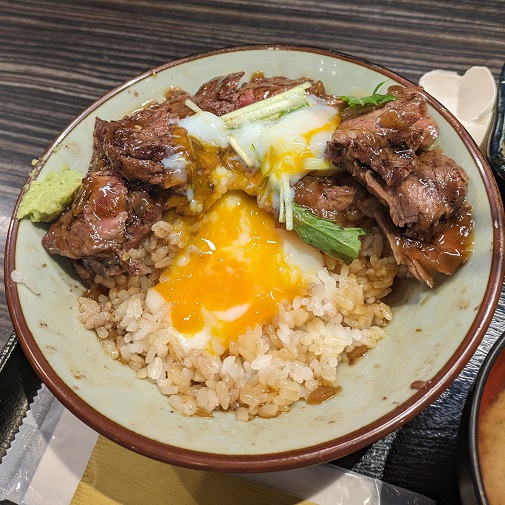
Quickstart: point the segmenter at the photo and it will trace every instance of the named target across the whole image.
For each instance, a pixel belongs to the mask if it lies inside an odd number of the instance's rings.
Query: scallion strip
[[[249,168],[255,167],[256,160],[249,155],[240,145],[237,140],[233,135],[230,135],[228,140],[230,146],[234,149],[237,154]]]
[[[195,104],[194,102],[189,99],[186,99],[185,101],[185,105],[189,108],[195,113],[202,112],[202,109]]]
[[[279,222],[284,224],[285,220],[285,203],[284,190],[284,186],[281,180],[281,183],[279,187]]]
[[[285,224],[287,230],[293,230],[293,197],[291,188],[288,174],[282,174],[282,182],[284,186],[285,213]]]
[[[303,162],[303,166],[304,170],[311,171],[321,171],[334,169],[336,168],[331,161],[323,158],[306,158]]]
[[[268,98],[240,108],[222,116],[221,117],[230,128],[237,127],[245,123],[273,116],[291,108],[301,106],[306,100],[306,95],[305,91],[312,85],[309,81],[291,89]]]

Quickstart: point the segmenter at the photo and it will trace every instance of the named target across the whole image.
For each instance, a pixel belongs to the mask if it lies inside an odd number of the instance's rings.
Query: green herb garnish
[[[309,103],[307,101],[300,104],[301,105],[296,105],[292,107],[280,112],[278,117],[282,117],[293,112],[309,107]]]
[[[306,82],[288,90],[278,94],[243,107],[241,107],[221,116],[220,116],[228,128],[238,128],[244,124],[250,122],[267,119],[273,117],[279,117],[280,113],[295,109],[306,104],[307,100],[306,90],[312,86],[311,82]]]
[[[367,233],[361,228],[348,228],[337,225],[329,220],[315,216],[309,211],[293,202],[292,206],[293,214],[293,228],[298,234],[304,242],[318,248],[328,255],[337,259],[341,259],[347,263],[358,257],[361,247],[361,242],[359,238]]]
[[[369,105],[380,105],[390,101],[396,100],[397,96],[390,94],[383,94],[377,93],[380,87],[385,84],[386,80],[378,84],[371,95],[360,98],[352,96],[339,96],[339,98],[343,100],[347,103],[349,107],[355,107]]]

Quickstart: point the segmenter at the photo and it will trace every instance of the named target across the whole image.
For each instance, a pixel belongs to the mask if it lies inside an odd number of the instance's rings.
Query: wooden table
[[[371,60],[417,82],[423,73],[437,67],[464,73],[472,65],[487,65],[497,77],[505,59],[505,1],[394,0],[364,1],[245,0],[75,0],[0,0],[0,241],[2,258],[10,217],[18,195],[31,168],[31,160],[40,156],[51,140],[82,110],[107,91],[136,75],[168,61],[199,52],[236,45],[263,44],[292,44],[312,46],[346,53]],[[456,442],[462,404],[481,360],[504,326],[503,299],[492,325],[479,350],[453,386],[433,405],[406,426],[345,463],[358,471],[425,494],[443,503],[457,503],[456,460]],[[0,289],[0,351],[12,330],[2,282]]]

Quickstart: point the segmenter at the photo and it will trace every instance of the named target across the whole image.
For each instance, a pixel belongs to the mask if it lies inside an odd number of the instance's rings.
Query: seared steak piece
[[[251,81],[244,83],[239,87],[239,83],[245,72],[237,72],[225,76],[217,77],[202,85],[194,96],[194,102],[202,109],[213,113],[219,116],[226,114],[232,111],[281,93],[306,82],[313,82],[312,79],[302,78],[292,79],[281,76],[266,77],[262,76],[253,77]],[[308,89],[308,92],[327,99],[331,103],[337,105],[343,102],[325,94],[317,83],[313,83],[312,87]]]
[[[417,156],[412,171],[398,184],[394,186],[387,186],[376,173],[362,165],[354,163],[352,167],[352,174],[366,186],[371,194],[378,198],[381,203],[389,208],[389,212],[394,225],[401,227],[406,227],[405,234],[411,237],[430,238],[443,229],[463,203],[466,195],[468,183],[468,177],[465,171],[439,149],[424,152]]]
[[[118,246],[123,240],[123,235],[126,221],[128,217],[126,196],[128,191],[125,182],[112,172],[91,172],[83,180],[83,185],[79,190],[71,207],[56,221],[52,224],[43,239],[43,245],[52,253],[57,253],[73,259],[100,253]]]
[[[309,209],[315,215],[332,221],[342,226],[350,222],[357,222],[364,216],[358,207],[357,202],[368,196],[367,190],[346,172],[329,176],[320,177],[312,175],[308,175],[299,180],[294,187],[294,201],[298,204]]]
[[[109,162],[105,155],[103,148],[103,140],[105,137],[109,123],[97,117],[96,116],[93,134],[93,150],[89,167],[89,171],[101,171],[109,168]]]
[[[334,164],[344,167],[388,208],[393,223],[398,227],[407,227],[406,234],[413,237],[429,239],[447,225],[463,203],[467,189],[467,176],[463,169],[439,149],[425,152],[419,151],[432,144],[438,133],[435,122],[428,113],[425,100],[418,87],[408,88],[393,87],[388,90],[398,98],[381,106],[365,108],[360,114],[354,111],[343,113],[344,119],[329,144],[329,155]]]
[[[330,146],[331,157],[337,166],[342,163],[345,167],[354,160],[371,168],[389,186],[398,184],[410,173],[415,163],[415,152],[432,144],[438,135],[438,130],[434,121],[428,113],[426,101],[420,93],[419,88],[404,88],[392,87],[388,91],[397,97],[396,100],[388,102],[382,106],[372,107],[344,109],[342,122],[335,133]]]
[[[399,191],[408,195],[410,204],[418,209],[418,214],[416,222],[405,230],[406,235],[414,238],[419,237],[429,237],[430,233],[435,235],[449,223],[464,203],[468,187],[468,176],[465,171],[450,158],[446,156],[441,149],[422,152],[417,159],[416,170],[405,179],[399,187]],[[388,207],[394,209],[394,203]]]
[[[76,272],[85,279],[92,277],[93,272],[103,275],[114,275],[125,271],[133,275],[140,275],[147,272],[144,266],[130,259],[123,260],[124,252],[138,245],[149,232],[152,225],[161,218],[162,206],[153,199],[146,190],[136,188],[130,192],[125,181],[111,170],[90,172],[83,180],[83,184],[73,203],[49,228],[42,240],[43,245],[50,253],[65,256],[75,261]]]
[[[470,235],[473,227],[472,210],[469,204],[464,203],[451,221],[441,233],[429,240],[414,239],[406,237],[401,229],[394,225],[385,209],[372,195],[358,203],[364,214],[374,219],[389,243],[397,264],[405,266],[412,276],[421,282],[426,283],[429,287],[433,287],[434,277],[438,272],[451,276],[467,259],[470,249]]]
[[[170,112],[179,119],[182,119],[186,117],[194,114],[194,111],[187,106],[186,102],[188,99],[194,102],[194,96],[183,90],[177,87],[173,87],[168,90],[165,94],[167,105]]]
[[[292,79],[282,76],[264,77],[254,77],[251,81],[243,84],[238,91],[239,99],[239,107],[265,99],[293,88],[306,82],[313,82],[312,79],[303,78]],[[313,94],[320,95],[319,90],[313,86],[306,91]]]
[[[163,102],[138,111],[117,121],[111,121],[104,125],[102,120],[98,119],[95,129],[95,157],[99,158],[99,153],[103,151],[104,158],[109,162],[113,169],[129,180],[138,180],[165,188],[180,186],[186,183],[193,165],[193,160],[191,144],[186,130],[177,124],[173,109],[180,109],[180,103],[176,102],[175,106],[170,102]]]
[[[245,72],[237,72],[224,76],[216,77],[203,84],[195,94],[194,99],[195,103],[202,109],[220,116],[237,109],[238,99],[237,91],[239,83]]]

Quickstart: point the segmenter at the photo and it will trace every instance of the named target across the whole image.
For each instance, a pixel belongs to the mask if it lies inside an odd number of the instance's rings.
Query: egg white
[[[324,265],[321,253],[302,241],[295,232],[276,228],[274,230],[285,263],[292,268],[291,283],[305,284],[310,281]],[[186,334],[175,327],[176,333],[183,348],[186,352],[192,349],[208,349],[220,354],[226,349],[219,335],[212,334],[217,323],[232,322],[241,317],[252,306],[247,303],[240,304],[227,306],[221,310],[209,310],[204,306],[201,311],[204,322],[203,328],[194,333]],[[238,239],[230,242],[226,247],[226,255],[241,261],[244,249],[255,235],[255,230],[251,229],[246,223],[240,223],[243,227]],[[148,290],[145,303],[149,311],[154,314],[159,311],[166,302],[171,303],[155,287]],[[181,252],[179,259],[184,258],[183,262],[186,266],[195,253],[187,249]],[[265,256],[260,262],[267,262],[273,259]],[[222,223],[217,223],[217,226],[222,226]],[[208,249],[213,249],[211,244]],[[244,263],[244,269],[248,265]],[[197,269],[194,275],[198,275]],[[170,310],[167,316],[170,317]],[[205,289],[204,284],[201,289]]]
[[[324,158],[327,144],[335,130],[335,119],[338,114],[337,110],[313,95],[308,96],[308,106],[288,113],[276,119],[249,122],[238,128],[228,129],[224,121],[219,117],[209,112],[202,111],[178,121],[188,132],[189,136],[197,140],[204,145],[224,148],[230,145],[234,147],[238,146],[247,164],[265,170],[264,176],[274,175],[279,180],[283,169],[282,159],[289,159],[295,160],[289,171],[290,184],[294,184],[311,170],[304,169],[296,160],[302,153],[309,154],[315,158]],[[272,167],[265,168],[267,156],[273,152],[278,162],[276,169],[278,173],[271,174]]]

